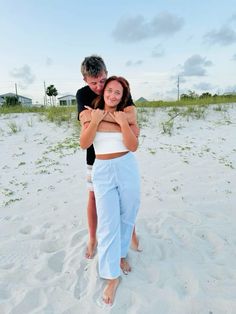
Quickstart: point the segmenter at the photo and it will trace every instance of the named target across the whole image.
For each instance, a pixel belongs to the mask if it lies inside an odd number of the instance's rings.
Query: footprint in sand
[[[64,250],[60,251],[62,245],[60,241],[58,240],[50,240],[52,241],[48,241],[41,243],[40,248],[41,252],[50,254],[51,253],[56,253],[49,257],[47,261],[47,265],[44,265],[42,268],[35,276],[38,280],[42,281],[46,281],[52,279],[53,275],[62,271],[64,264],[65,252]]]
[[[18,265],[25,265],[27,260],[27,265],[30,260],[34,259],[34,258],[37,254],[38,248],[37,243],[31,243],[31,241],[21,241],[17,242],[13,241],[9,241],[9,242],[2,244],[1,248],[0,249],[0,268],[5,269],[10,269],[15,266]]]
[[[199,290],[199,281],[192,270],[188,269],[184,269],[180,270],[180,269],[177,271],[176,278],[180,279],[178,281],[178,287],[177,291],[182,295],[187,295],[192,297],[198,294]]]
[[[86,261],[82,261],[80,264],[80,266],[77,272],[77,281],[74,288],[74,297],[78,299],[80,299],[87,293],[88,287],[89,278],[88,273],[88,262]]]
[[[0,302],[1,300],[3,301],[10,298],[11,296],[11,294],[9,290],[8,289],[8,284],[6,283],[1,283],[0,286]]]
[[[86,231],[85,229],[75,233],[72,238],[70,244],[71,247],[74,247],[78,245],[84,244],[85,240],[86,241],[85,237],[87,234],[87,229]]]
[[[179,218],[189,223],[190,224],[195,225],[199,225],[201,224],[201,220],[200,215],[194,212],[188,211],[174,211],[176,212],[172,212],[172,215],[177,218]]]
[[[199,229],[195,231],[195,235],[197,236],[206,243],[207,247],[207,252],[209,257],[211,258],[220,257],[222,256],[222,252],[225,251],[224,254],[226,253],[227,245],[227,241],[220,236],[215,232],[213,232],[207,229]]]
[[[0,268],[4,270],[8,270],[12,269],[15,265],[14,263],[8,263],[0,265]]]
[[[30,234],[32,230],[32,226],[30,225],[28,225],[24,227],[19,230],[20,233],[26,235]]]
[[[21,313],[28,314],[35,312],[38,308],[39,311],[45,303],[46,301],[44,294],[41,289],[35,289],[31,291],[30,291],[26,294],[21,302],[12,309],[11,314],[17,314]]]
[[[40,246],[40,251],[46,253],[53,253],[58,251],[62,248],[62,244],[61,241],[57,240],[50,240],[48,241],[42,242]]]
[[[50,269],[57,273],[63,272],[62,271],[64,265],[65,251],[60,251],[56,253],[48,259],[48,265]]]

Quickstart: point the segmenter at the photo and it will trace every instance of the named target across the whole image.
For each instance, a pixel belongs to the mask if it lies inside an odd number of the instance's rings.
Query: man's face
[[[84,80],[88,85],[93,92],[98,95],[100,95],[102,91],[107,78],[107,74],[103,71],[99,76],[95,77],[88,76],[84,78]]]

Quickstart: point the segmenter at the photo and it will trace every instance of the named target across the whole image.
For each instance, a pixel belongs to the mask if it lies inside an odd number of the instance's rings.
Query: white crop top
[[[97,131],[94,140],[93,144],[96,156],[98,154],[106,154],[120,152],[124,152],[128,151],[127,147],[124,145],[123,140],[122,133],[120,132],[103,132]]]

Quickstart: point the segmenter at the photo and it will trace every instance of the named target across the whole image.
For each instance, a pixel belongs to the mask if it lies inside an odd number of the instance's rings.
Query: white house
[[[24,96],[18,95],[17,94],[19,102],[24,106],[32,106],[32,99]],[[5,94],[0,95],[0,105],[2,105],[4,103],[5,97],[14,97],[17,95],[13,93],[7,93]]]
[[[1,95],[0,97],[0,106],[2,106],[4,102],[4,99]]]
[[[76,105],[76,97],[73,95],[64,95],[66,96],[58,97],[59,105],[60,106],[67,106]]]

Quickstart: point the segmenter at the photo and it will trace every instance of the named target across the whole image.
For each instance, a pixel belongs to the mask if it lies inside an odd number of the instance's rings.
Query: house
[[[58,97],[59,105],[60,106],[67,106],[76,105],[76,97],[73,95],[64,95],[66,96]]]
[[[17,94],[19,102],[24,106],[32,106],[32,99],[24,96],[18,95]],[[14,97],[17,95],[13,93],[6,93],[1,95],[0,96],[0,105],[3,105],[4,101],[5,101],[5,97]]]
[[[137,101],[136,99],[136,103],[147,102],[149,101],[143,97],[140,97]]]
[[[0,106],[2,106],[4,102],[4,97],[0,96]]]
[[[232,91],[234,92],[226,92],[222,95],[226,97],[231,97],[236,96],[236,92]]]

